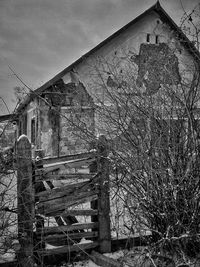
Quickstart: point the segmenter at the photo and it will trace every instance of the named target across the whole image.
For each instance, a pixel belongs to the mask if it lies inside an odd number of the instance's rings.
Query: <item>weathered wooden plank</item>
[[[18,236],[21,248],[18,254],[18,259],[21,267],[31,266],[30,267],[34,265],[33,248],[33,225],[35,213],[34,212],[34,192],[32,184],[32,168],[31,149],[31,145],[26,135],[21,135],[17,141],[16,148],[16,155],[17,177],[17,187],[18,209]]]
[[[74,210],[68,210],[64,212],[59,211],[55,211],[51,214],[52,213],[48,213],[47,217],[51,217],[58,216],[58,215],[62,217],[63,216],[70,216],[68,215],[73,216],[93,216],[98,214],[98,210],[91,209],[83,210],[78,209]]]
[[[42,235],[40,234],[46,235],[59,233],[63,233],[67,232],[67,233],[71,231],[78,230],[89,229],[93,229],[97,227],[98,227],[98,223],[79,223],[71,225],[67,225],[56,227],[47,227],[39,229],[38,230],[37,235]]]
[[[57,157],[53,157],[47,158],[49,157],[44,158],[40,161],[38,161],[37,160],[36,165],[47,164],[53,164],[55,163],[67,161],[80,159],[89,158],[94,158],[96,155],[96,151],[92,150],[94,151],[82,153],[80,154],[68,155]]]
[[[90,173],[95,173],[95,172],[99,174],[97,168],[97,164],[99,160],[99,157],[97,157],[97,161],[96,161],[91,164],[90,163],[89,169]],[[90,204],[91,209],[95,209],[95,210],[97,209],[98,211],[98,200],[94,200],[96,201],[92,201]],[[98,216],[96,215],[91,215],[91,221],[94,222],[98,222]],[[98,181],[99,175],[95,176],[97,177],[97,183]],[[95,181],[96,183],[96,180]]]
[[[98,195],[93,193],[94,192],[87,192],[84,197],[83,194],[80,199],[79,195],[76,199],[75,197],[68,198],[66,202],[61,201],[58,203],[54,203],[53,205],[53,201],[50,201],[42,203],[38,203],[37,206],[37,213],[45,215],[45,216],[49,214],[54,214],[54,212],[59,212],[57,211],[63,212],[69,208],[70,206],[74,206],[82,203],[86,203],[94,200],[98,198]]]
[[[65,216],[61,218],[59,215],[56,215],[54,216],[56,221],[59,226],[64,225],[64,221],[67,225],[75,224],[73,223],[78,223],[78,222],[75,216]],[[42,191],[46,191],[46,189],[43,185],[43,182],[39,182],[41,183],[36,184],[36,189],[37,193],[38,191],[39,193],[42,188]],[[49,187],[50,189],[51,187],[51,191],[54,187],[54,186],[51,181],[47,181],[47,183]],[[37,243],[42,244],[42,240]],[[39,215],[36,211],[36,213],[40,218],[40,213]],[[38,228],[36,222],[36,229]],[[38,203],[38,198],[36,198],[37,200]],[[39,227],[41,227],[40,224]]]
[[[73,160],[69,161],[65,161],[51,164],[47,164],[43,165],[44,172],[46,173],[61,169],[66,168],[77,168],[84,165],[88,165],[96,160],[95,158],[85,158],[81,159]]]
[[[107,157],[108,155],[108,143],[105,137],[106,136],[100,136],[98,141],[98,145],[97,147],[99,154],[100,158],[98,161],[98,167],[101,171],[101,175],[99,178],[99,189],[100,189],[98,201],[98,209],[99,233],[100,246],[99,248],[101,253],[107,253],[111,252],[111,239],[110,218],[110,209],[109,188],[109,161]]]
[[[123,263],[121,263],[121,264],[114,259],[110,258],[95,251],[92,251],[91,255],[92,261],[96,264],[100,266],[107,267],[122,267],[123,265]]]
[[[74,194],[78,196],[79,194],[89,192],[87,191],[93,192],[97,192],[98,190],[98,184],[96,184],[92,181],[86,181],[77,183],[73,184],[70,184],[62,187],[56,188],[50,189],[52,190],[47,190],[43,192],[40,192],[35,196],[39,198],[39,202],[42,202],[52,200],[63,197],[68,196],[72,196],[72,193],[74,196]]]
[[[36,181],[45,181],[58,180],[62,180],[81,179],[85,179],[89,180],[96,176],[96,173],[77,173],[61,174],[53,174],[47,173],[45,174],[41,171],[37,173],[36,177]]]
[[[62,241],[73,240],[81,240],[83,238],[87,238],[87,239],[91,238],[96,237],[98,236],[98,232],[96,231],[92,232],[87,232],[71,233],[59,234],[49,235],[44,237],[44,241],[51,244],[52,243],[59,245],[59,243],[65,243]]]
[[[55,193],[50,195],[50,196],[41,197],[42,200],[37,204],[38,206],[39,207],[44,204],[46,206],[59,204],[75,202],[80,199],[89,197],[98,193],[98,192],[97,188],[96,190],[87,191],[87,186],[85,191],[84,188],[80,188],[80,189],[73,192],[72,190],[71,193],[66,194],[65,192],[55,192]],[[72,203],[71,205],[73,205]]]
[[[98,214],[98,210],[89,209],[85,210],[81,210],[77,209],[78,210],[69,210],[65,211],[62,215],[61,213],[61,217],[63,215],[80,216],[89,216],[96,215]]]
[[[70,192],[74,192],[76,190],[81,189],[83,188],[84,190],[89,183],[89,181],[85,181],[83,182],[78,182],[80,183],[66,185],[58,188],[55,188],[41,192],[38,193],[37,192],[36,197],[39,197],[40,201],[42,201],[55,198],[58,197],[62,197],[62,196],[70,194]]]
[[[98,242],[90,242],[92,243],[75,244],[71,246],[65,246],[53,249],[49,249],[38,252],[43,255],[43,256],[59,254],[63,254],[68,253],[81,251],[94,248],[98,246]]]

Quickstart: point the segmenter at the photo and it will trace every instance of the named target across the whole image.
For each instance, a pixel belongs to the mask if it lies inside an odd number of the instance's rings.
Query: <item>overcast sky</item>
[[[16,103],[13,91],[14,86],[22,86],[9,69],[9,65],[18,74],[23,81],[33,89],[36,89],[82,55],[140,14],[157,2],[154,0],[56,0],[0,0],[0,95],[8,105],[11,112]],[[191,10],[200,0],[160,0],[161,5],[178,25],[183,12],[181,2],[186,10]],[[4,105],[0,105],[0,114],[8,113]]]

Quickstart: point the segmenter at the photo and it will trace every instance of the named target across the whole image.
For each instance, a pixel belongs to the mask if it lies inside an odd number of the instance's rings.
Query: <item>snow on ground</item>
[[[86,260],[88,261],[83,261],[77,262],[66,266],[69,267],[102,267],[98,265],[97,265],[93,262],[90,260]]]
[[[121,262],[123,267],[131,267],[129,266],[136,267],[141,266],[141,260],[143,260],[144,259],[143,254],[144,247],[141,247],[138,251],[134,249],[130,251],[126,250],[120,250],[113,253],[105,253],[104,255],[108,257],[116,260],[119,262]],[[64,265],[61,267],[66,267],[64,266],[71,267],[105,267],[103,266],[97,265],[91,260],[87,260],[85,261],[75,262],[71,264]]]

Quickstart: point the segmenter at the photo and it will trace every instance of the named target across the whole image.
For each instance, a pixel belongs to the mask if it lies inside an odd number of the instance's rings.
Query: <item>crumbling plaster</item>
[[[66,83],[62,80],[53,87],[43,92],[43,96],[47,102],[40,100],[40,120],[41,142],[41,147],[45,152],[45,156],[59,156],[65,154],[70,154],[84,151],[87,147],[86,143],[87,143],[86,137],[83,133],[84,129],[91,134],[94,130],[93,102],[91,97],[87,93],[82,83],[75,84],[75,83]],[[76,120],[78,116],[79,120]]]
[[[181,76],[180,78],[178,59],[174,52],[169,47],[166,43],[152,44],[146,44],[142,43],[140,47],[139,55],[132,57],[133,62],[138,65],[138,74],[136,79],[136,83],[138,87],[145,87],[145,94],[149,95],[157,93],[163,83],[168,86],[177,85],[181,82]]]
[[[173,52],[175,56],[168,57],[169,60],[176,60],[176,69],[178,68],[180,76],[180,79],[176,71],[176,81],[181,80],[187,78],[190,82],[192,78],[191,71],[194,67],[193,59],[191,55],[180,43],[176,35],[162,20],[156,12],[153,11],[141,20],[137,22],[114,39],[102,47],[92,55],[77,65],[75,70],[78,75],[79,79],[86,87],[88,92],[93,98],[95,102],[104,97],[103,87],[98,85],[101,84],[100,78],[99,81],[97,72],[102,70],[102,66],[98,65],[98,62],[105,61],[105,65],[109,62],[116,65],[118,64],[118,68],[122,69],[126,67],[125,61],[133,55],[139,55],[141,51],[141,44],[143,47],[143,52],[145,47],[152,46],[154,45],[154,50],[159,49],[159,44],[163,44],[164,54],[168,52],[172,53]],[[105,67],[102,74],[101,72],[101,78],[104,77],[105,81],[108,79],[109,68],[105,72],[106,66]],[[139,69],[137,64],[135,64],[135,74],[138,75]],[[70,80],[70,74],[68,73],[62,79]],[[147,34],[150,34],[150,39],[147,43]],[[158,36],[158,44],[156,44],[156,36]],[[156,52],[152,53],[156,56]],[[167,80],[164,78],[163,82]],[[162,53],[161,49],[159,53]],[[94,75],[96,70],[96,76]]]
[[[41,148],[45,150],[45,156],[75,153],[75,148],[80,152],[84,146],[81,142],[84,138],[79,129],[75,129],[69,122],[69,118],[73,113],[82,114],[81,120],[86,124],[90,133],[94,133],[94,124],[98,125],[98,118],[94,112],[94,106],[91,99],[96,103],[100,101],[104,101],[105,95],[104,86],[102,86],[102,77],[105,82],[109,80],[109,65],[114,66],[117,70],[122,71],[128,67],[127,62],[130,62],[134,68],[134,78],[138,87],[145,87],[146,93],[156,93],[164,83],[170,86],[174,83],[176,85],[182,81],[186,81],[191,82],[192,76],[191,71],[194,67],[193,59],[191,55],[180,43],[176,35],[162,20],[156,12],[153,11],[131,26],[119,35],[97,50],[87,58],[81,61],[72,72],[67,73],[55,84],[50,88],[45,91],[43,96],[51,105],[51,107],[41,100],[37,103],[37,111],[28,111],[29,121],[31,117],[35,113],[37,117],[37,148]],[[77,111],[77,107],[90,107],[83,110]],[[28,135],[30,135],[30,127],[28,126]],[[166,67],[169,72],[164,74]],[[147,33],[150,37],[147,41]],[[173,75],[173,83],[170,76]],[[76,137],[80,135],[79,139]]]

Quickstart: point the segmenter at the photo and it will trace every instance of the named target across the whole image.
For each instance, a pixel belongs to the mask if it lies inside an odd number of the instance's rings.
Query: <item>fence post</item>
[[[108,143],[105,137],[103,135],[99,137],[97,145],[98,157],[99,157],[98,162],[98,170],[100,174],[99,179],[99,188],[100,192],[99,193],[98,204],[98,208],[99,234],[99,248],[101,253],[106,253],[111,252],[111,239],[110,218],[110,208],[109,187],[109,161],[107,157],[108,155]]]
[[[92,173],[97,173],[98,169],[97,171],[97,161],[92,162],[89,166],[89,172]],[[98,200],[95,200],[91,201],[90,205],[91,209],[98,210]],[[98,222],[98,215],[92,215],[91,218],[91,222]],[[96,139],[94,143],[93,141],[90,145],[91,147],[89,148],[93,149],[96,149],[97,144],[97,140]],[[92,182],[91,187],[93,188],[95,187],[96,189],[96,184],[95,186],[96,181],[92,181],[93,177],[91,180]],[[97,240],[98,238],[99,237],[94,237],[93,240]],[[94,229],[94,231],[98,231],[98,227]]]
[[[34,211],[34,192],[32,182],[32,166],[31,149],[31,145],[26,135],[21,135],[17,141],[16,148],[16,155],[17,177],[17,188],[18,210],[18,234],[19,242],[21,246],[18,256],[20,266],[24,267],[28,266],[33,267],[34,263],[33,252],[33,233]]]
[[[37,235],[38,230],[44,228],[44,218],[38,214],[35,214],[35,228],[36,232],[35,241],[34,245],[36,253],[35,252],[36,258],[35,262],[42,265],[44,260],[42,254],[38,253],[37,252],[44,249],[45,247],[45,243],[43,239],[43,229],[41,232],[41,236]],[[36,194],[42,191],[44,191],[46,190],[44,185],[42,181],[38,181],[38,174],[37,172],[38,170],[43,168],[42,158],[44,157],[44,152],[42,149],[38,149],[36,150],[35,151],[35,156],[34,154],[35,163],[33,167],[32,173],[33,175],[33,179],[34,193]],[[35,202],[37,202],[39,201],[39,197],[35,197]]]

